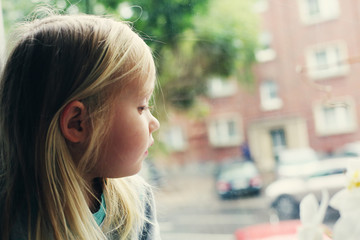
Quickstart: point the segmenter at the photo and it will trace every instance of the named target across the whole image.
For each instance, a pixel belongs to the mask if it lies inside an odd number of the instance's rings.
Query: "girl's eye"
[[[147,106],[142,106],[138,107],[138,109],[139,113],[143,113],[141,112],[152,109],[152,106],[148,106],[146,105]]]

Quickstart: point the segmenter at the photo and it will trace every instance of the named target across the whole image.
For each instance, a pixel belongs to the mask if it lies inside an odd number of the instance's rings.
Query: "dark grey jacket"
[[[145,209],[147,216],[152,223],[146,223],[141,233],[138,233],[138,236],[134,236],[131,240],[161,240],[159,226],[157,221],[155,204],[153,194],[152,192],[148,193],[149,199],[149,203],[146,203]],[[10,240],[27,240],[27,229],[26,218],[18,218],[19,221],[17,221],[11,232]],[[112,232],[114,233],[107,234],[107,238],[110,240],[118,240],[119,236],[116,232]],[[51,239],[50,235],[48,239]],[[34,237],[31,238],[34,239]]]

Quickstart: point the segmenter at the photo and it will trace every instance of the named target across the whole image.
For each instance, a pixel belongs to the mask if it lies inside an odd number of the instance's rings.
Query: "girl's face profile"
[[[120,177],[124,177],[136,174],[141,168],[142,162],[148,154],[148,149],[153,143],[152,133],[158,129],[160,125],[158,121],[151,113],[149,109],[149,101],[151,94],[144,96],[139,96],[136,91],[127,91],[117,98],[112,109],[112,117],[109,123],[110,126],[108,135],[104,143],[103,152],[100,160],[99,160],[95,170],[96,177],[116,178]]]

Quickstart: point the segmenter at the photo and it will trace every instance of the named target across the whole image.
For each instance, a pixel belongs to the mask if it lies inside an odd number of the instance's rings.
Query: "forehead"
[[[134,96],[136,96],[136,97],[139,101],[148,100],[150,99],[153,93],[154,89],[154,84],[147,84],[143,86],[142,89],[139,90],[134,92]]]
[[[155,82],[156,84],[155,76],[153,77],[148,79],[144,84],[142,88],[143,88],[140,92],[141,94],[145,96],[149,96],[152,95],[153,92],[155,88]]]
[[[153,77],[149,77],[145,79],[140,79],[134,80],[130,82],[119,91],[117,91],[116,95],[121,98],[119,99],[130,98],[140,100],[146,99],[150,98],[154,90],[156,81],[154,75]]]
[[[134,81],[138,83],[137,84],[136,88],[140,97],[148,96],[152,94],[155,88],[156,82],[156,77],[155,70],[153,66],[149,66],[146,70],[145,68],[141,74],[139,74],[137,81]]]
[[[127,75],[127,79],[125,84],[122,90],[138,97],[142,97],[150,96],[155,88],[156,82],[156,70],[154,60],[151,53],[150,49],[145,45],[145,47],[141,48],[134,48],[129,59],[128,70],[129,74]],[[140,42],[144,44],[146,43]]]

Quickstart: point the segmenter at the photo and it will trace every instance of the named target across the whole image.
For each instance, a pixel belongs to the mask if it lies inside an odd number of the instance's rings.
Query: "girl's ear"
[[[85,141],[88,133],[88,125],[86,122],[86,115],[87,117],[86,109],[83,103],[79,101],[73,101],[66,105],[66,106],[61,114],[60,119],[60,126],[62,133],[67,140],[73,143],[79,143]]]

